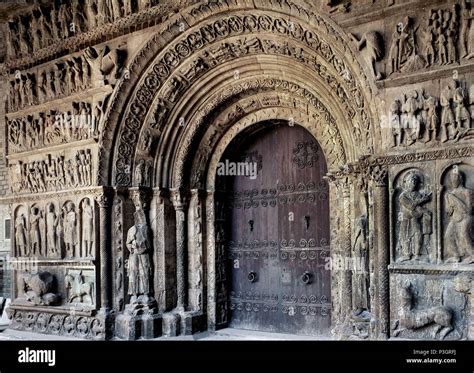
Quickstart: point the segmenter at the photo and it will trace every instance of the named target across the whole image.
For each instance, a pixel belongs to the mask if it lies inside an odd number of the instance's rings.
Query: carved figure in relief
[[[59,301],[61,297],[57,294],[53,293],[54,283],[55,285],[55,279],[53,275],[46,271],[45,271],[32,274],[27,273],[22,276],[20,283],[20,289],[22,290],[24,298],[29,302],[35,305],[56,305]]]
[[[91,29],[95,27],[96,27],[96,23],[97,9],[96,10],[95,0],[86,0],[85,2],[84,9],[84,13],[87,20],[88,28]]]
[[[129,280],[128,293],[132,296],[130,304],[136,302],[139,295],[150,295],[150,285],[151,265],[149,255],[152,247],[150,233],[146,220],[145,214],[143,210],[137,210],[134,215],[135,225],[130,228],[127,233],[127,238],[126,245],[130,253],[127,263],[127,267]]]
[[[358,316],[365,310],[369,310],[369,275],[368,265],[369,261],[368,254],[369,247],[368,246],[368,221],[366,215],[360,215],[356,222],[356,228],[354,242],[352,252],[352,257],[355,258],[357,263],[359,264],[357,268],[353,268],[352,290],[353,300],[353,316]]]
[[[369,31],[362,36],[360,40],[353,34],[351,34],[352,39],[357,43],[358,50],[363,49],[365,45],[367,48],[368,58],[370,62],[371,68],[376,80],[380,80],[382,78],[382,74],[377,71],[376,65],[376,61],[378,61],[383,57],[384,51],[383,39],[381,35],[375,31]]]
[[[421,99],[417,91],[413,90],[409,94],[402,106],[402,110],[404,114],[402,120],[403,124],[402,126],[405,132],[406,137],[407,145],[411,145],[418,140],[420,136],[421,126],[421,117],[419,114],[419,110],[423,108],[423,104]]]
[[[439,117],[437,112],[438,108],[438,101],[434,96],[430,96],[424,100],[424,109],[426,113],[426,123],[425,134],[424,138],[426,143],[436,139],[439,129]]]
[[[398,199],[399,208],[398,219],[399,227],[397,247],[397,252],[399,256],[397,260],[399,262],[407,261],[413,258],[417,260],[421,259],[424,236],[432,234],[432,213],[424,205],[431,200],[431,192],[428,193],[420,190],[421,183],[420,176],[412,170],[405,175],[403,182],[403,190]]]
[[[119,49],[119,48],[111,50],[108,46],[106,46],[99,51],[98,51],[92,47],[88,48],[84,53],[84,57],[87,61],[90,67],[91,67],[93,79],[97,82],[97,86],[101,86],[108,82],[114,85],[115,79],[119,78],[120,71],[125,58],[125,51]]]
[[[66,255],[69,259],[75,256],[77,241],[77,222],[76,213],[73,206],[72,202],[67,202],[64,211],[64,230],[65,228],[64,234],[64,238],[66,251]]]
[[[145,165],[146,167],[145,160],[143,159],[141,159],[138,163],[135,170],[135,181],[137,186],[140,186],[144,184],[145,180]]]
[[[58,10],[58,14],[57,14],[60,27],[60,31],[62,38],[67,38],[70,34],[72,19],[72,15],[69,8],[69,4],[61,4]],[[72,32],[71,34],[72,37]]]
[[[65,286],[68,291],[68,297],[67,299],[68,303],[76,303],[93,304],[93,283],[85,280],[82,270],[78,274],[69,274],[65,276]]]
[[[454,82],[449,82],[443,89],[440,96],[441,114],[441,141],[445,142],[454,138],[456,134],[455,127],[455,119],[451,104],[453,97],[454,90],[453,86]]]
[[[48,255],[52,255],[53,256],[57,255],[59,243],[57,233],[59,218],[56,213],[54,205],[50,204],[48,207],[48,211],[46,215],[47,237],[47,251]]]
[[[42,250],[42,240],[40,226],[40,221],[42,218],[40,209],[37,207],[32,207],[30,211],[30,244],[33,256],[37,255],[41,256],[43,255]]]
[[[22,256],[24,257],[29,256],[29,252],[27,244],[27,228],[25,215],[22,212],[15,220],[15,237],[16,255]]]
[[[94,232],[93,226],[94,218],[94,212],[89,199],[85,199],[83,203],[82,210],[82,227],[83,247],[85,247],[85,252],[81,253],[81,256],[89,257],[93,257]]]
[[[471,23],[472,21],[471,9],[469,9],[467,5],[468,1],[464,0],[461,1],[460,18],[461,26],[459,34],[460,48],[460,52],[461,58],[466,58],[470,51],[470,44],[471,42],[469,38],[470,36]]]
[[[454,329],[452,322],[453,314],[451,308],[444,306],[437,306],[425,309],[418,310],[414,308],[415,297],[412,284],[409,282],[402,285],[401,290],[401,308],[399,312],[400,318],[396,323],[394,335],[396,337],[405,330],[415,330],[429,325],[436,324],[436,327],[433,334],[433,339],[438,338],[442,340]]]
[[[432,21],[430,18],[428,26],[424,32],[424,48],[423,53],[425,57],[425,61],[426,61],[425,67],[428,67],[432,65],[435,61],[436,51],[435,53],[434,44],[435,40],[434,35],[434,31],[432,23]]]
[[[474,202],[474,191],[465,186],[465,174],[455,166],[452,170],[448,171],[447,178],[447,190],[444,196],[445,211],[447,220],[446,229],[444,235],[444,256],[447,262],[457,262],[462,261],[467,264],[474,263],[474,250],[472,226]]]
[[[453,99],[455,115],[456,130],[465,129],[470,128],[470,114],[466,107],[465,102],[465,93],[463,87],[459,86],[454,90]]]
[[[144,132],[141,145],[142,152],[143,151],[147,153],[150,153],[153,143],[153,136],[150,130],[148,129]]]

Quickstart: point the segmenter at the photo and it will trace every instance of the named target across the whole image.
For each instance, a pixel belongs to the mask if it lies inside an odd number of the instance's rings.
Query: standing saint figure
[[[17,255],[20,256],[25,256],[25,257],[29,255],[29,251],[27,249],[27,232],[25,215],[23,213],[15,219],[15,242],[17,250]]]
[[[41,214],[38,207],[31,207],[30,226],[30,243],[33,255],[37,254],[41,256],[42,255],[41,238],[40,224]]]
[[[444,256],[447,262],[457,262],[462,261],[467,264],[473,263],[474,259],[472,231],[472,219],[474,200],[474,191],[465,187],[465,181],[464,174],[456,168],[450,170],[447,176],[448,188],[444,196],[445,209],[447,217],[447,224],[444,239]]]
[[[47,235],[47,255],[51,255],[55,256],[57,254],[59,242],[56,242],[57,236],[58,217],[55,211],[55,208],[53,204],[49,204],[48,211],[46,215]]]
[[[130,253],[127,266],[129,279],[128,292],[131,297],[130,303],[136,303],[139,296],[143,295],[148,296],[150,292],[150,285],[151,265],[149,255],[152,246],[150,234],[145,215],[144,210],[137,210],[134,214],[135,224],[128,231],[126,245]]]
[[[399,215],[398,213],[399,229],[397,251],[399,255],[398,262],[403,262],[412,259],[413,255],[416,260],[421,258],[421,251],[424,239],[424,235],[431,234],[431,225],[432,215],[430,211],[422,205],[431,200],[431,192],[419,191],[421,182],[419,175],[412,171],[405,176],[403,190],[399,197]]]
[[[368,223],[366,215],[360,215],[356,222],[355,238],[352,252],[352,256],[358,264],[358,267],[353,269],[352,287],[353,303],[353,315],[356,316],[361,314],[365,310],[369,310],[369,284],[368,255]]]
[[[74,257],[75,253],[75,247],[77,243],[76,220],[76,213],[73,206],[72,202],[67,202],[65,209],[65,215],[64,220],[65,218],[64,231],[64,237],[66,252],[66,257],[70,258]]]
[[[94,212],[89,199],[85,199],[83,203],[82,214],[82,227],[83,247],[85,247],[85,252],[81,252],[81,257],[93,257],[94,230],[93,229]]]

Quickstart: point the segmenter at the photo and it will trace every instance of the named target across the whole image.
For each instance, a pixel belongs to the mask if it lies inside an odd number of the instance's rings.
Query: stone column
[[[187,244],[188,250],[188,266],[189,272],[188,285],[189,289],[188,294],[188,306],[191,311],[202,312],[203,306],[203,251],[203,218],[202,214],[203,210],[203,192],[197,189],[192,189],[191,193],[188,212],[188,240]]]
[[[351,186],[351,178],[345,175],[336,180],[337,193],[340,205],[340,231],[338,232],[339,236],[339,248],[338,253],[342,259],[339,264],[343,267],[335,269],[340,271],[340,284],[341,296],[340,300],[341,320],[340,320],[343,324],[342,334],[345,335],[350,334],[353,330],[345,330],[348,323],[349,317],[352,311],[352,273],[350,268],[346,268],[346,263],[348,263],[351,256],[351,232],[352,220],[351,195],[350,184]]]
[[[376,268],[377,282],[376,302],[377,306],[376,315],[377,320],[376,325],[376,334],[379,339],[389,339],[389,308],[390,304],[389,293],[389,275],[388,268],[390,255],[389,244],[390,231],[389,222],[388,181],[388,174],[387,169],[381,166],[376,166],[369,169],[373,192],[374,208],[374,220],[375,238],[374,242],[377,255],[377,264]]]
[[[110,209],[113,201],[112,192],[109,188],[104,187],[96,196],[96,200],[99,207],[99,229],[100,269],[100,290],[101,298],[100,296],[101,310],[107,312],[111,306],[111,296],[112,292],[111,283],[112,274],[111,257],[110,251],[111,247],[110,235],[110,219],[111,213]]]
[[[214,190],[208,190],[206,198],[206,233],[207,255],[207,261],[206,265],[207,269],[207,324],[208,331],[215,331],[216,327],[216,285],[215,262],[216,258],[215,247],[215,215],[214,194]]]
[[[178,311],[185,311],[187,306],[186,281],[186,254],[187,232],[186,226],[187,226],[186,220],[187,196],[182,190],[172,190],[172,200],[176,215],[176,271],[177,293],[177,303],[176,307]]]

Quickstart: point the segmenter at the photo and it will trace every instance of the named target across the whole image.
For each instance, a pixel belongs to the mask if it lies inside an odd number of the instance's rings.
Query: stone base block
[[[155,314],[146,314],[137,316],[127,315],[118,315],[115,322],[115,333],[118,338],[127,340],[148,339],[156,338],[161,336],[162,326],[162,316]]]
[[[163,316],[163,320],[162,327],[163,325],[163,330],[162,332],[163,336],[170,337],[178,336],[180,333],[180,329],[181,317],[179,313],[175,312],[168,312],[170,313],[165,313]]]
[[[190,335],[202,331],[206,330],[207,322],[205,316],[200,312],[184,312],[181,316],[181,335]]]

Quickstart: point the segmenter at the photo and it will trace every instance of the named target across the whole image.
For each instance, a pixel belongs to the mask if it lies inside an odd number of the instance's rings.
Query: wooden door
[[[233,149],[228,159],[232,162],[249,162],[257,164],[258,175],[253,179],[247,175],[233,176],[229,184],[232,190],[228,193],[227,234],[227,260],[229,296],[230,326],[245,329],[311,335],[324,335],[329,333],[330,321],[330,272],[326,267],[326,259],[329,255],[329,211],[328,186],[323,177],[327,171],[325,159],[321,149],[314,138],[302,127],[279,124],[255,134]]]

